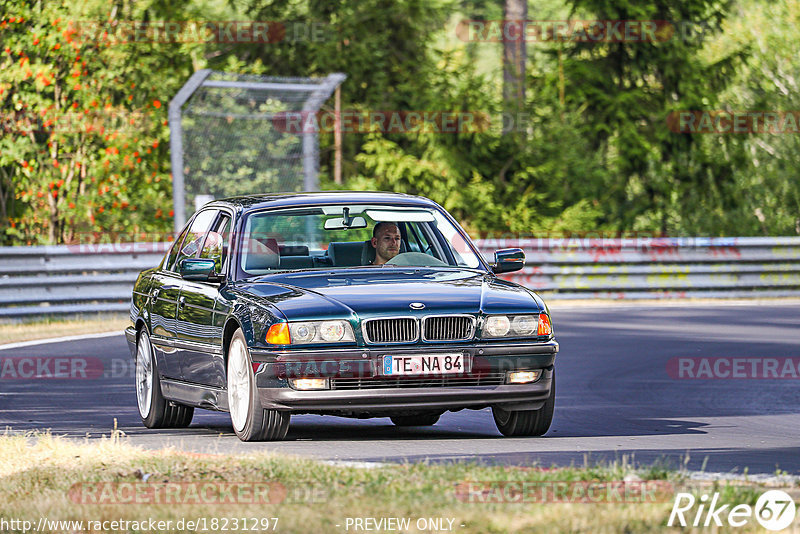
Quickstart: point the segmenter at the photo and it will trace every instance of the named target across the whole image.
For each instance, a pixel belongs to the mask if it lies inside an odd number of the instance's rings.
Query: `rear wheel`
[[[137,343],[137,352],[135,366],[135,373],[137,402],[140,416],[144,425],[148,428],[188,427],[193,417],[194,408],[166,400],[162,395],[160,380],[149,336],[146,330],[142,330],[139,335]]]
[[[503,435],[508,437],[515,436],[540,436],[545,434],[548,430],[552,422],[554,410],[555,398],[555,372],[553,372],[550,396],[539,410],[513,411],[505,410],[496,406],[492,408],[493,415],[497,428]]]
[[[229,347],[227,369],[228,402],[232,425],[237,436],[243,441],[267,441],[284,439],[287,433],[290,419],[290,412],[263,409],[259,400],[252,363],[243,333],[240,328],[234,334]]]
[[[440,413],[434,413],[432,414],[423,414],[404,416],[394,416],[390,417],[391,421],[397,426],[405,427],[406,426],[431,426],[437,423],[441,415]]]

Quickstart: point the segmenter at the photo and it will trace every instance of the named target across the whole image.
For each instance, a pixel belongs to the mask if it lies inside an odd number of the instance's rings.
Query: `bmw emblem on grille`
[[[409,307],[414,310],[420,310],[425,308],[425,304],[418,302],[413,302],[409,304]]]

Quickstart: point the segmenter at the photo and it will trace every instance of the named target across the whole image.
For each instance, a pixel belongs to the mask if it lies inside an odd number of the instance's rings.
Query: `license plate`
[[[441,353],[443,354],[409,355],[383,355],[382,374],[388,376],[413,375],[432,375],[459,374],[469,372],[468,363],[463,353]]]

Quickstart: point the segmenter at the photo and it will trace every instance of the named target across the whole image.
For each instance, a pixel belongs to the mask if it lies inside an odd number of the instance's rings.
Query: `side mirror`
[[[216,263],[213,259],[191,258],[186,258],[181,261],[179,267],[179,273],[183,279],[193,281],[210,282],[214,282],[218,281],[218,276],[215,272]]]
[[[523,268],[525,264],[525,255],[521,248],[510,248],[495,251],[495,258],[494,265],[492,265],[492,271],[497,274],[517,271]]]

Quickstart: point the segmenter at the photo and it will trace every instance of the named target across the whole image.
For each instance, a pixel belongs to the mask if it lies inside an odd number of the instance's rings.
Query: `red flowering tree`
[[[193,71],[191,53],[203,44],[128,42],[115,30],[127,20],[141,20],[148,17],[177,17],[181,14],[125,11],[103,1],[88,2],[79,13],[66,3],[39,3],[32,5],[0,0],[0,228],[0,244],[58,243],[107,239],[125,240],[171,230],[171,186],[168,149],[167,102]]]

